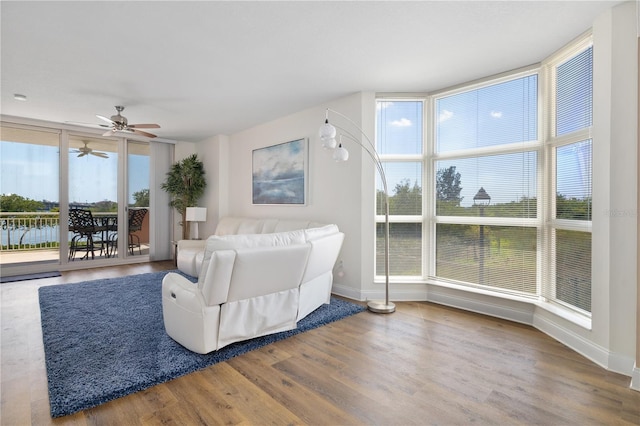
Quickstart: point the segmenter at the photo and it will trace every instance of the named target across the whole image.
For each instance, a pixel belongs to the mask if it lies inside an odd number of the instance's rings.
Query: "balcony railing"
[[[29,262],[54,261],[59,260],[60,232],[59,212],[0,212],[0,265],[4,266],[9,264]],[[134,232],[139,238],[141,244],[140,251],[136,250],[134,254],[149,254],[149,215],[146,214],[141,230]],[[93,212],[94,217],[113,216],[114,212]],[[67,241],[71,241],[74,235],[73,231],[69,231]]]
[[[0,251],[46,250],[59,246],[60,238],[59,212],[0,212]]]

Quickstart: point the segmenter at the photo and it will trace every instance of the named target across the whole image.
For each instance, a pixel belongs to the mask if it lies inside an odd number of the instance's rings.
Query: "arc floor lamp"
[[[343,136],[351,140],[361,147],[370,157],[373,161],[380,176],[383,185],[385,204],[385,249],[384,253],[385,273],[385,300],[372,300],[368,301],[367,306],[370,311],[377,313],[393,313],[396,305],[389,301],[389,278],[390,274],[389,267],[389,198],[385,173],[380,159],[374,145],[361,127],[348,117],[337,111],[327,108],[326,113],[325,121],[319,130],[319,136],[325,149],[333,150],[333,159],[338,162],[347,161],[349,156],[347,149],[343,147],[342,142]],[[329,123],[329,113],[337,115],[348,121],[354,127],[359,131],[369,145],[364,145],[359,139],[343,127],[333,125]],[[340,129],[339,139],[336,141],[337,132],[336,127]]]

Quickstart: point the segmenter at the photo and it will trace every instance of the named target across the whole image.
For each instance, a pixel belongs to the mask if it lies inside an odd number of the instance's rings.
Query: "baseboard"
[[[556,322],[550,320],[543,314],[535,315],[533,326],[558,341],[564,344],[585,357],[602,367],[608,369],[610,353],[607,349],[590,341],[568,329],[561,326]],[[627,372],[621,374],[629,375],[629,369]]]
[[[633,369],[632,376],[631,385],[630,383],[630,388],[637,391],[640,391],[640,367],[636,364]]]
[[[8,283],[20,281],[48,278],[57,277],[61,276],[60,271],[53,271],[49,272],[43,272],[27,274],[11,276],[0,276],[0,283]]]
[[[633,376],[634,366],[634,360],[632,357],[624,356],[614,352],[609,352],[609,361],[606,368],[611,371],[627,376]]]
[[[474,294],[473,297],[468,297],[469,293],[462,292],[442,287],[434,287],[429,290],[427,301],[469,311],[491,316],[508,320],[528,325],[532,325],[533,319],[534,306],[528,303],[502,299]]]
[[[332,286],[331,292],[336,295],[354,300],[361,301],[366,300],[361,297],[361,292],[358,290],[353,288],[338,284],[334,282]]]

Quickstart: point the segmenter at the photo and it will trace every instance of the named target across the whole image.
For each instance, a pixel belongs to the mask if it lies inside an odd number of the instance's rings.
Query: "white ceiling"
[[[159,123],[162,129],[151,130],[162,138],[197,142],[215,134],[228,134],[359,91],[396,92],[430,91],[535,63],[590,28],[595,17],[618,1],[357,1],[243,2],[183,1],[89,2],[25,2],[1,1],[1,114],[60,122],[99,123],[95,115],[115,115],[114,105],[124,105],[129,123]],[[14,100],[14,93],[27,95],[27,102]]]

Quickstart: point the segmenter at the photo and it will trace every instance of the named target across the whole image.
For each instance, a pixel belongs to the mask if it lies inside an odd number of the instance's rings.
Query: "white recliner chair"
[[[172,338],[191,351],[204,354],[221,348],[233,342],[296,328],[299,299],[299,286],[310,250],[310,244],[299,244],[291,246],[275,247],[269,250],[257,249],[221,250],[212,254],[209,264],[209,271],[205,274],[201,284],[195,285],[180,275],[173,273],[167,274],[163,281],[162,299],[165,329]]]
[[[341,247],[344,236],[334,225],[326,227],[268,234],[246,234],[208,237],[201,262],[198,283],[194,284],[179,274],[169,273],[164,277],[162,291],[164,323],[167,333],[176,341],[194,352],[207,353],[221,348],[233,342],[296,328],[297,322],[324,303],[329,303],[332,281],[332,269]]]

